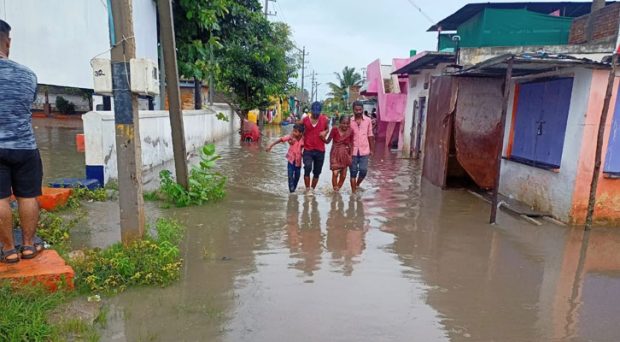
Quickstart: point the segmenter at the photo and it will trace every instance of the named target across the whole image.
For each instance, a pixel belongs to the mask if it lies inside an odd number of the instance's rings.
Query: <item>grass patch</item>
[[[48,313],[57,306],[66,300],[66,295],[61,292],[53,293],[47,293],[45,290],[36,288],[26,288],[16,291],[6,284],[0,284],[0,308],[3,312],[0,316],[0,341],[47,341],[52,340],[56,333],[56,328],[46,321]]]
[[[84,257],[75,261],[73,266],[76,273],[76,287],[87,292],[99,292],[109,294],[119,293],[132,286],[166,286],[179,278],[182,262],[178,245],[182,237],[184,229],[178,222],[170,219],[159,219],[155,225],[156,236],[147,235],[144,239],[132,243],[126,246],[120,243],[111,246],[103,250],[97,249],[87,250]]]
[[[81,207],[81,201],[91,201],[104,202],[108,199],[107,190],[106,188],[98,188],[94,190],[89,190],[88,188],[81,187],[77,188],[73,188],[72,193],[68,200],[67,204],[61,209],[76,209]]]

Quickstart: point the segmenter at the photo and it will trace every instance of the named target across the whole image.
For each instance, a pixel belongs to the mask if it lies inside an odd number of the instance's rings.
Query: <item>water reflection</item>
[[[358,196],[349,196],[348,207],[345,209],[343,198],[340,194],[335,194],[331,200],[329,215],[326,225],[327,227],[327,237],[326,248],[331,253],[332,267],[346,276],[351,276],[355,265],[362,261],[360,257],[365,248],[365,244],[364,240],[367,229],[365,222],[364,208],[364,204]]]

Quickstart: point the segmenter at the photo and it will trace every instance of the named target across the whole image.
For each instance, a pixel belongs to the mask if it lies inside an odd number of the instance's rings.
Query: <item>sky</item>
[[[433,22],[437,22],[452,14],[469,2],[487,2],[482,0],[298,0],[277,0],[269,3],[269,11],[277,13],[269,20],[286,22],[291,26],[295,43],[301,49],[304,45],[308,54],[307,75],[304,87],[310,91],[311,73],[316,71],[319,84],[319,99],[326,98],[329,91],[327,82],[336,82],[334,72],[339,72],[346,66],[354,67],[359,70],[378,58],[385,64],[391,64],[391,58],[409,57],[409,50],[434,50],[436,46],[436,32],[425,32],[433,24],[414,5],[418,6]],[[514,0],[495,0],[492,2],[514,2]]]

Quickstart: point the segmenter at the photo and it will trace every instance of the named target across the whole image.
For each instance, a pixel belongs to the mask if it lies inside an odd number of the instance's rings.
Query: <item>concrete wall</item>
[[[588,105],[592,82],[592,71],[582,68],[565,71],[575,74],[568,117],[561,164],[558,172],[538,168],[504,159],[501,166],[500,193],[523,202],[538,210],[550,213],[555,217],[565,222],[570,221],[573,193],[579,167],[579,157],[586,118],[585,113],[588,113]],[[511,136],[514,106],[514,85],[511,92],[506,125],[504,147],[504,155],[508,154],[508,149],[511,144]]]
[[[93,80],[90,61],[93,57],[109,58],[110,40],[109,42],[108,15],[105,0],[57,0],[53,1],[31,0],[0,0],[0,17],[8,22],[12,27],[12,38],[11,59],[30,67],[38,75],[38,83],[42,84],[93,89]],[[137,56],[157,61],[156,3],[151,0],[132,0]]]
[[[598,128],[608,81],[609,72],[604,70],[597,70],[593,72],[589,100],[586,115],[583,121],[583,142],[580,149],[577,176],[573,194],[573,204],[571,209],[570,222],[576,224],[584,224],[586,215],[591,181],[593,172]],[[608,177],[601,173],[597,189],[594,219],[597,223],[616,226],[620,223],[620,179]],[[617,76],[613,92],[607,119],[602,154],[602,166],[604,166],[614,113],[619,80]]]
[[[118,179],[117,167],[114,116],[113,112],[90,112],[82,116],[84,125],[85,143],[86,149],[85,153],[87,173],[87,178],[103,178],[103,182],[107,183],[110,179]],[[214,142],[235,132],[239,129],[240,123],[236,116],[230,109],[228,105],[222,104],[215,104],[214,106],[198,111],[184,111],[184,123],[187,152],[193,151],[201,147],[206,143]],[[168,111],[145,111],[140,113],[140,121],[139,125],[141,141],[143,170],[147,171],[168,162],[173,159],[172,141]],[[216,114],[222,112],[229,118],[229,122],[218,120]]]

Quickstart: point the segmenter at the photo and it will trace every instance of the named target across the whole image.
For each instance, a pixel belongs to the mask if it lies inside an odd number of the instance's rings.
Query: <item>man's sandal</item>
[[[42,243],[36,242],[32,246],[22,245],[21,248],[21,258],[24,259],[31,259],[35,258],[38,254],[44,250],[44,247]],[[27,251],[32,252],[29,254],[25,254],[22,252]]]
[[[14,248],[6,251],[0,250],[0,262],[1,262],[9,264],[14,264],[20,261],[20,257],[19,252],[16,248]],[[13,258],[8,258],[9,256],[13,256],[14,255],[17,257]]]

